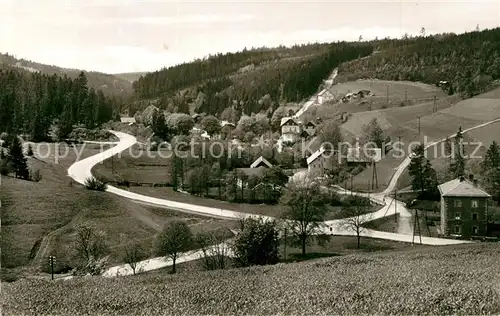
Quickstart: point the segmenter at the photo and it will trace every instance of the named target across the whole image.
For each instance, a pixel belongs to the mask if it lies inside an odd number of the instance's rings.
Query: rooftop
[[[256,168],[260,165],[263,164],[270,168],[272,165],[269,161],[262,156],[261,156],[255,160],[251,165],[250,168]]]
[[[134,117],[121,117],[120,119],[122,123],[135,123],[136,121]]]
[[[441,196],[446,197],[483,197],[487,198],[491,195],[482,190],[469,180],[458,178],[442,184],[438,186]]]
[[[295,118],[291,117],[283,117],[281,120],[280,126],[283,126],[285,124],[290,120],[292,120],[296,125],[300,125],[300,124]]]

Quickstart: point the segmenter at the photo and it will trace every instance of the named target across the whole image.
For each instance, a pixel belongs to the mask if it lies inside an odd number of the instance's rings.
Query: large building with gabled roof
[[[439,185],[438,187],[441,197],[441,203],[440,207],[441,217],[441,234],[444,236],[449,236],[468,239],[477,236],[485,236],[487,232],[488,201],[491,196],[479,187],[475,181],[468,180],[463,177],[461,177]]]

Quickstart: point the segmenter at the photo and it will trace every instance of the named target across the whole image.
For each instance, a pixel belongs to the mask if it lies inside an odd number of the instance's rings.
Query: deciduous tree
[[[178,221],[174,221],[167,224],[157,238],[157,250],[158,254],[166,257],[172,259],[172,273],[176,273],[176,261],[178,257],[192,248],[193,244],[193,236],[191,231],[189,227],[185,222]]]

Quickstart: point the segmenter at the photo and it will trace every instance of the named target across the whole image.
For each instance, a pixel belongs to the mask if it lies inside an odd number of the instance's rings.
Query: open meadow
[[[420,106],[389,109],[380,111],[374,115],[369,112],[354,114],[353,118],[359,115],[361,119],[352,123],[348,122],[342,125],[343,130],[349,130],[359,137],[362,129],[360,126],[367,123],[374,117],[380,118],[380,124],[392,141],[401,140],[404,144],[405,153],[409,155],[411,142],[431,142],[443,139],[457,132],[460,126],[464,130],[486,122],[500,118],[500,99],[488,99],[482,95],[470,99],[464,100],[452,106],[447,107],[435,113],[420,116],[420,123],[418,118],[413,117],[412,109]],[[386,188],[397,166],[402,162],[403,158],[394,157],[391,151],[376,165],[379,188],[378,192]],[[464,141],[480,141],[487,146],[500,135],[500,124],[494,122],[492,125],[486,126],[464,134]],[[369,167],[353,178],[353,187],[357,189],[366,190],[368,183],[372,179],[373,167]],[[428,150],[428,159],[433,160],[442,155],[443,151],[442,145],[438,145],[436,151],[432,148]],[[403,188],[409,185],[409,176],[404,172],[398,183],[398,188]],[[408,111],[407,121],[404,120],[404,110]],[[420,125],[420,135],[417,133]]]
[[[419,248],[407,250],[342,256],[297,263],[207,272],[195,272],[177,275],[142,275],[109,279],[96,277],[54,283],[47,280],[25,280],[3,285],[3,311],[5,315],[22,314],[64,314],[149,315],[165,313],[178,314],[315,314],[320,315],[343,314],[358,315],[363,314],[490,315],[500,313],[500,246],[496,244],[474,244],[470,245]]]
[[[174,220],[186,220],[195,231],[233,227],[234,222],[208,218],[140,205],[105,192],[91,191],[72,182],[67,176],[67,167],[76,160],[76,154],[61,158],[56,165],[51,156],[43,160],[32,158],[27,159],[30,168],[40,170],[42,177],[41,182],[31,182],[2,176],[0,195],[2,202],[2,237],[1,241],[2,255],[2,280],[11,280],[21,276],[48,270],[47,257],[54,254],[57,258],[56,272],[64,272],[75,266],[76,258],[72,247],[75,237],[75,226],[81,223],[90,223],[106,235],[105,239],[109,247],[109,264],[122,262],[124,241],[138,241],[148,252],[152,247],[155,236],[167,222]],[[89,148],[82,152],[82,158],[97,153],[98,149]]]

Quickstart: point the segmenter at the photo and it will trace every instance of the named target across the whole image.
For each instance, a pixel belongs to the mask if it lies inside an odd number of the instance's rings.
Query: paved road
[[[397,168],[386,190],[382,192],[369,194],[352,192],[352,194],[363,195],[384,206],[377,211],[366,216],[366,220],[375,220],[396,213],[400,214],[401,218],[399,232],[403,231],[406,233],[392,233],[373,230],[365,230],[361,235],[376,238],[398,241],[411,242],[413,238],[409,225],[411,217],[409,210],[400,202],[394,200],[387,195],[393,192],[399,178],[410,163],[410,158],[406,158]],[[108,186],[108,192],[140,202],[169,208],[179,211],[232,219],[239,219],[249,217],[262,217],[266,219],[274,219],[267,216],[259,216],[227,210],[171,201],[138,194],[117,188],[112,186]],[[111,131],[121,140],[116,146],[103,152],[77,162],[68,169],[68,175],[77,182],[83,184],[87,178],[92,176],[91,171],[92,167],[104,160],[129,148],[136,143],[135,137],[124,133]],[[322,233],[344,235],[355,235],[352,231],[342,228],[339,220],[325,221]],[[422,237],[422,243],[429,245],[446,245],[468,243],[468,241],[446,239],[427,237]],[[144,261],[143,263],[145,271],[157,269],[171,264],[161,257]],[[122,265],[108,270],[106,276],[114,276],[118,271],[120,275],[130,274],[131,270]],[[500,118],[465,130],[463,133],[489,125],[500,121]],[[200,255],[195,252],[180,258],[180,262],[193,260]],[[337,192],[351,195],[350,191],[337,187]],[[446,140],[442,139],[428,145],[426,149]]]
[[[293,116],[293,117],[298,119],[303,114],[313,105],[318,104],[322,104],[320,103],[316,103],[317,99],[317,96],[321,91],[312,96],[307,102],[303,104],[302,108],[297,111]],[[328,86],[323,90],[331,88],[333,84],[333,80],[337,77],[338,73],[338,68],[335,68],[331,75],[330,76],[326,81],[326,82]]]

